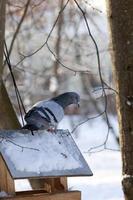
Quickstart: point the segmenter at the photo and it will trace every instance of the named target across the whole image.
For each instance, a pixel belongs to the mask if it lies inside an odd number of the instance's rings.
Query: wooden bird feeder
[[[78,176],[92,176],[92,172],[87,164],[68,130],[59,130],[55,133],[49,133],[45,131],[38,131],[34,132],[34,137],[29,131],[23,130],[11,130],[5,131],[5,130],[0,132],[0,137],[1,141],[0,148],[0,190],[5,192],[9,195],[6,197],[0,197],[0,199],[13,200],[23,200],[21,199],[30,200],[80,200],[81,196],[80,191],[68,191],[67,184],[67,177]],[[20,179],[28,179],[32,186],[32,190],[22,191],[16,191],[15,186],[15,182]]]

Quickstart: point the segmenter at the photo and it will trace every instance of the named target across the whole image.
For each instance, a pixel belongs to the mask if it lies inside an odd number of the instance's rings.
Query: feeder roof
[[[46,131],[35,131],[33,136],[30,131],[26,130],[11,130],[5,131],[5,130],[0,132],[0,137],[2,138],[0,148],[1,154],[6,163],[6,164],[11,175],[14,179],[33,178],[38,177],[36,178],[43,177],[51,177],[74,176],[91,176],[92,174],[91,170],[86,162],[77,146],[68,130],[59,130],[55,133],[50,133]]]

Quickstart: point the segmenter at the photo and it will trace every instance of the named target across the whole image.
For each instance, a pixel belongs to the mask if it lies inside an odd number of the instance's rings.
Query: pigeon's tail
[[[27,124],[23,126],[22,129],[27,129],[33,131],[38,130],[38,127],[32,124]]]

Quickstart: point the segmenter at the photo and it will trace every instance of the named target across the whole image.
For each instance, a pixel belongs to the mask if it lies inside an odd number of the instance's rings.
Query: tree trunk
[[[5,9],[6,1],[2,0],[0,3],[0,129],[12,129],[19,128],[20,126],[20,125],[17,118],[14,110],[7,93],[6,89],[2,80],[3,64],[3,51],[4,41],[5,23]]]
[[[9,98],[5,87],[2,81],[1,80],[0,87],[0,129],[16,129],[20,128],[20,125],[16,115]]]
[[[122,156],[123,168],[123,178],[122,182],[124,194],[126,200],[133,200],[133,0],[108,0],[108,4],[109,8],[108,11],[111,29],[114,54],[114,73],[116,84],[116,88],[119,93],[117,97],[117,106],[119,122],[120,130],[120,136]]]

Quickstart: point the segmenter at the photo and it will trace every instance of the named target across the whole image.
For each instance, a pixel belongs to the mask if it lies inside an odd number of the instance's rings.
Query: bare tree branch
[[[19,23],[15,32],[13,36],[13,38],[10,45],[9,52],[9,57],[12,51],[15,40],[19,32],[23,22],[27,13],[29,5],[31,0],[27,0],[27,3],[26,3],[24,11]]]
[[[47,44],[50,37],[59,19],[61,13],[64,11],[70,0],[67,0],[67,1],[64,5],[62,9],[60,10],[58,15],[49,33],[45,42],[37,49],[30,54],[27,55],[23,55],[23,57],[15,66],[19,65],[19,64],[25,60],[25,59],[34,55],[37,53]]]

